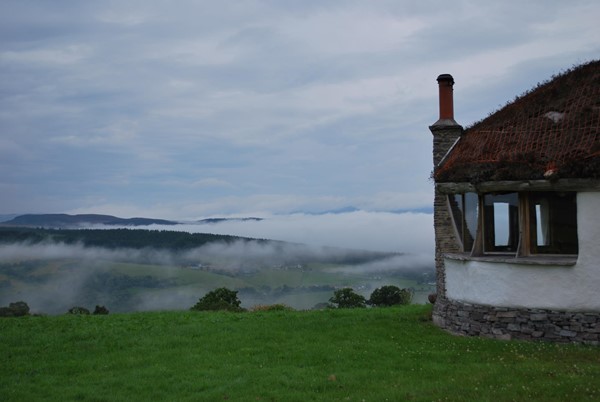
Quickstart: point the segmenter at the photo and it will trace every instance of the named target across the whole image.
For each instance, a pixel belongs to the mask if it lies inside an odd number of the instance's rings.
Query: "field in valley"
[[[368,298],[370,294],[376,287],[384,285],[395,285],[401,288],[412,288],[415,292],[413,302],[426,303],[428,294],[434,291],[434,287],[424,279],[404,276],[400,273],[369,273],[359,269],[355,272],[348,264],[321,263],[296,264],[288,266],[267,266],[246,271],[220,269],[216,266],[180,265],[159,265],[95,260],[60,259],[56,260],[30,259],[30,260],[0,264],[1,304],[22,300],[28,303],[32,311],[49,314],[62,314],[75,305],[93,309],[95,305],[104,305],[112,312],[123,312],[157,310],[183,310],[190,307],[207,292],[219,287],[227,287],[237,291],[243,307],[249,308],[255,305],[282,303],[297,309],[311,309],[317,304],[327,302],[336,288],[351,287]]]

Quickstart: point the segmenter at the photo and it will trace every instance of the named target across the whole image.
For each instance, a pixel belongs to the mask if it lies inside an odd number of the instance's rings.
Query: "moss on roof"
[[[575,67],[530,90],[495,113],[467,129],[451,152],[433,174],[437,182],[476,182],[501,180],[519,180],[544,179],[544,173],[554,170],[554,177],[571,178],[600,178],[600,59]]]

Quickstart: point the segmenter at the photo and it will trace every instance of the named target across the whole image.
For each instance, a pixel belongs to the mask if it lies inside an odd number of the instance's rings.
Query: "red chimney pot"
[[[454,120],[453,99],[453,88],[454,80],[451,74],[442,74],[438,76],[437,80],[439,87],[439,114],[440,112],[439,120]]]

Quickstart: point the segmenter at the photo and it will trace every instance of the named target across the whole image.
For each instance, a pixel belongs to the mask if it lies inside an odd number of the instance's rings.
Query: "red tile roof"
[[[468,128],[440,166],[433,172],[437,182],[477,182],[502,180],[520,180],[543,179],[546,172],[553,170],[555,178],[600,178],[600,59],[574,68],[533,89],[485,119]]]

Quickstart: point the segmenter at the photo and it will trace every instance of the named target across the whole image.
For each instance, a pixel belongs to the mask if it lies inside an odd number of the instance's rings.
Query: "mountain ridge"
[[[179,222],[169,220],[137,217],[131,218],[120,218],[112,215],[94,214],[78,214],[74,215],[64,214],[26,214],[17,216],[10,220],[0,223],[0,225],[7,226],[34,227],[59,228],[76,228],[87,225],[131,226],[145,226],[154,224],[167,225],[178,225]]]

